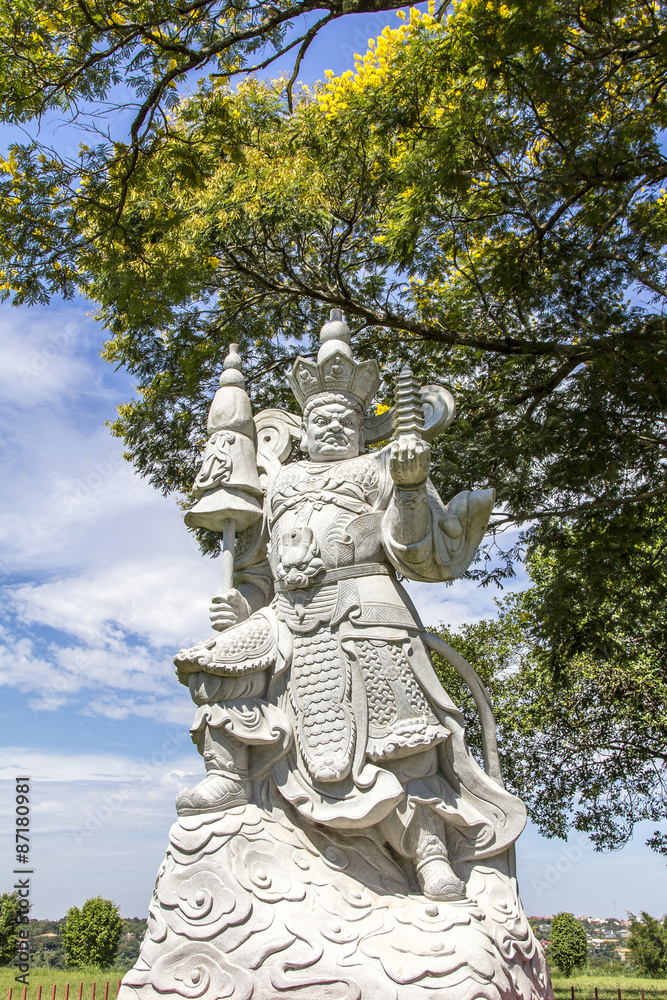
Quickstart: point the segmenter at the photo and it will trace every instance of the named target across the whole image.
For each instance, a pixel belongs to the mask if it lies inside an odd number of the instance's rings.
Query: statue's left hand
[[[212,627],[217,631],[223,631],[248,618],[253,611],[244,596],[235,588],[223,594],[213,597],[209,610]]]
[[[389,467],[391,476],[397,486],[413,487],[424,483],[428,476],[430,461],[430,448],[427,442],[416,437],[406,436],[394,441],[391,446]]]

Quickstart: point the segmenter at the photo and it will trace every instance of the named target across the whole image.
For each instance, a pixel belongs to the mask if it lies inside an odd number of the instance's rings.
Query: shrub
[[[548,953],[549,959],[556,964],[565,976],[569,977],[574,970],[584,966],[587,959],[587,938],[585,928],[571,913],[562,912],[553,917],[551,932],[551,941]]]
[[[105,968],[111,966],[115,960],[122,928],[122,921],[119,915],[117,906],[109,900],[105,900],[100,897],[95,897],[86,901],[80,910],[75,906],[68,910],[63,927],[62,933],[68,969],[86,966]]]

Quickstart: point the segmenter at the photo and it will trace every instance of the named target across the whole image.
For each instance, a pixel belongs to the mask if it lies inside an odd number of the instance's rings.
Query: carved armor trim
[[[392,575],[392,571],[385,565],[380,563],[367,563],[354,566],[343,566],[335,569],[327,570],[317,579],[317,586],[342,580],[353,580],[360,577],[383,575]],[[275,584],[275,590],[279,593],[295,589],[293,586]]]
[[[336,636],[328,629],[321,629],[313,634],[295,636],[289,692],[297,720],[297,739],[300,751],[313,778],[318,781],[340,781],[350,770],[354,748],[355,722],[348,706],[350,691],[350,671],[347,659]]]
[[[385,624],[415,628],[415,619],[408,609],[396,604],[364,602],[359,614],[353,613],[350,618],[357,624]]]
[[[356,658],[362,670],[367,697],[368,713],[368,731],[367,756],[374,761],[404,756],[422,751],[427,747],[443,741],[450,734],[433,713],[425,694],[415,677],[407,656],[411,641],[403,637],[397,640],[348,637],[343,640],[345,649]]]

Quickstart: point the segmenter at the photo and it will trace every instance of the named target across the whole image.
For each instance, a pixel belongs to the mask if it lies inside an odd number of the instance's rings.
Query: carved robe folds
[[[335,463],[296,462],[281,469],[267,497],[265,535],[253,528],[238,540],[237,581],[250,581],[264,589],[271,604],[240,624],[176,657],[179,678],[189,685],[198,708],[191,734],[202,749],[206,726],[221,727],[251,747],[250,776],[270,774],[279,794],[307,821],[343,831],[357,831],[381,824],[380,835],[402,855],[416,806],[424,806],[444,821],[451,861],[464,861],[499,854],[513,843],[526,822],[524,806],[482,771],[464,746],[462,717],[440,686],[420,634],[424,628],[395,571],[413,579],[443,581],[460,576],[471,561],[485,529],[493,500],[493,490],[461,493],[445,507],[433,488],[398,491],[389,476],[387,450]],[[401,546],[391,531],[405,504],[429,504],[429,534],[413,546]]]

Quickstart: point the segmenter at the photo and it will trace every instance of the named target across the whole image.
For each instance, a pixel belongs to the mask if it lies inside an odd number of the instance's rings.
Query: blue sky
[[[29,309],[0,306],[0,445],[3,473],[0,485],[0,670],[2,741],[0,752],[0,890],[10,889],[13,879],[13,778],[22,772],[33,775],[33,916],[56,918],[94,894],[115,899],[124,915],[144,917],[175,813],[174,797],[180,786],[197,782],[204,770],[187,733],[193,710],[187,691],[176,682],[172,662],[174,651],[209,634],[207,606],[218,587],[218,565],[198,553],[173,499],[163,499],[122,460],[122,446],[103,425],[134,392],[130,379],[98,358],[104,336],[90,303],[78,301]],[[667,897],[667,868],[642,842],[652,828],[642,829],[624,850],[611,855],[596,854],[577,833],[568,844],[543,839],[530,826],[517,845],[520,883],[527,912],[546,915],[565,909],[597,916],[643,910],[662,915]],[[313,45],[301,76],[308,83],[330,69],[340,73],[393,16],[358,15],[332,26]],[[461,581],[454,586],[420,585],[412,590],[426,624],[458,625],[493,613],[493,593]]]

